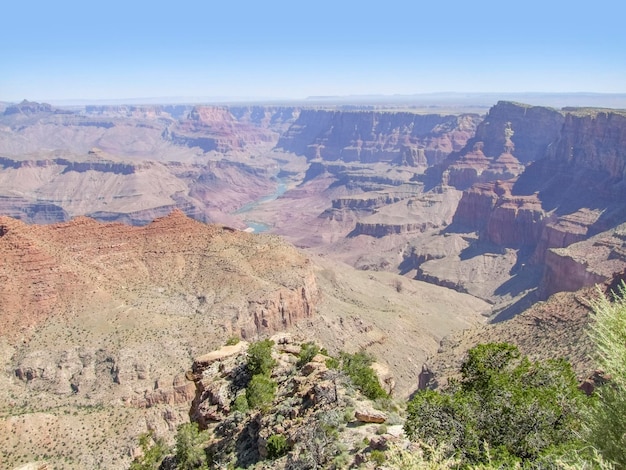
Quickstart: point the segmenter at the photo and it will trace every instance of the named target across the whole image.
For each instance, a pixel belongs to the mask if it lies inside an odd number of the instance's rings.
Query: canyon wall
[[[503,106],[519,118],[522,109],[526,110],[523,119],[537,119],[535,125],[525,124],[526,138],[535,144],[527,144],[524,139],[516,140],[511,153],[516,154],[519,147],[524,149],[522,160],[543,150],[543,155],[528,164],[526,170],[518,176],[504,181],[499,180],[477,183],[465,190],[454,217],[456,228],[478,231],[482,240],[509,248],[524,248],[531,253],[530,263],[546,266],[540,292],[544,296],[563,290],[575,290],[594,283],[603,281],[615,273],[596,267],[604,264],[607,256],[615,258],[592,245],[588,246],[588,253],[582,257],[588,265],[580,268],[582,261],[575,261],[564,248],[594,235],[610,230],[626,220],[626,209],[623,203],[626,185],[625,177],[626,159],[626,115],[616,111],[572,109],[563,112],[562,124],[549,143],[546,128],[540,124],[546,122],[551,125],[559,121],[551,111],[508,105]],[[486,121],[493,115],[498,117],[499,127],[485,122],[480,125],[475,139],[484,138],[492,148],[503,143],[501,122],[507,118],[499,103],[489,114]],[[485,171],[489,164],[487,156],[475,164],[475,174]],[[474,150],[466,149],[451,167],[477,153],[474,142]],[[622,260],[612,267],[618,271],[623,268]],[[497,130],[495,137],[486,132],[488,128]],[[486,143],[480,150],[487,148]]]
[[[475,134],[460,151],[451,154],[445,162],[429,170],[432,178],[460,189],[468,189],[473,183],[513,179],[523,173],[527,164],[543,157],[549,145],[557,139],[564,120],[563,115],[558,111],[548,108],[501,101],[491,108],[484,120],[478,125]]]
[[[302,110],[297,120],[280,138],[276,147],[313,159],[333,161],[372,163],[381,161],[402,163],[417,166],[428,166],[442,160],[451,152],[460,150],[474,133],[480,117],[474,114],[467,114],[459,116],[423,115],[405,112],[346,111],[313,110]]]

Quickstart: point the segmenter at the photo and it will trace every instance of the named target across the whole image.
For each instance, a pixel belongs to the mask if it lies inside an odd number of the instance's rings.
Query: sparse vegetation
[[[241,340],[240,339],[238,336],[232,336],[228,338],[225,344],[227,346],[237,345]]]
[[[267,443],[267,450],[269,459],[276,459],[281,457],[286,454],[289,449],[286,438],[281,434],[274,434],[268,438]]]
[[[248,348],[248,359],[247,366],[248,370],[252,376],[257,375],[269,375],[276,364],[276,362],[272,357],[272,347],[275,343],[268,339],[263,340],[252,343]]]
[[[311,342],[302,343],[300,352],[298,358],[297,367],[301,367],[308,363],[320,352],[320,348],[316,344]]]
[[[249,409],[249,407],[247,399],[245,394],[238,394],[233,403],[231,408],[233,412],[234,411],[242,413],[247,413]]]
[[[379,466],[384,464],[386,460],[386,456],[384,452],[384,451],[379,450],[375,449],[376,450],[372,450],[369,454],[369,460]]]
[[[159,468],[163,459],[167,454],[169,450],[165,443],[162,439],[154,437],[153,433],[144,433],[139,438],[139,442],[141,449],[142,455],[133,461],[130,466],[130,470],[155,470]]]
[[[207,468],[207,456],[205,452],[205,445],[208,439],[208,433],[205,431],[200,431],[197,423],[186,423],[178,427],[177,433],[175,439],[176,443],[175,446],[176,468],[182,470],[188,470],[202,468]]]

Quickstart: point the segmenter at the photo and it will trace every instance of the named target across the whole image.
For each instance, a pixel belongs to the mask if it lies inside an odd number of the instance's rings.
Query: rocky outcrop
[[[370,450],[382,440],[391,441],[399,439],[386,433],[382,436],[378,424],[388,421],[388,415],[374,408],[374,404],[350,387],[346,376],[337,369],[329,369],[324,363],[331,358],[324,354],[317,354],[306,364],[298,364],[301,341],[282,335],[279,339],[275,337],[271,353],[276,365],[267,380],[274,384],[275,393],[268,393],[268,402],[263,405],[264,410],[246,408],[248,390],[251,379],[247,366],[247,344],[237,352],[216,352],[210,362],[202,359],[193,363],[193,375],[197,391],[189,416],[202,427],[214,431],[208,445],[211,453],[216,459],[229,460],[236,457],[238,464],[247,467],[269,457],[274,459],[271,463],[271,468],[285,468],[287,462],[303,462],[301,454],[304,448],[323,468],[330,467],[330,461],[338,451],[337,443],[348,449],[351,460],[363,459],[362,442],[372,440]],[[272,455],[272,443],[277,437],[285,442],[284,455]],[[329,428],[335,438],[329,439]]]
[[[565,121],[558,140],[546,154],[547,159],[566,163],[578,169],[594,170],[604,172],[609,180],[623,188],[623,183],[626,167],[626,113],[617,111],[585,109],[578,110],[573,109],[565,116]]]
[[[356,420],[365,423],[376,423],[380,424],[386,422],[387,418],[386,414],[382,411],[367,407],[363,406],[355,410],[355,416]]]
[[[430,229],[439,227],[438,226],[428,222],[424,222],[412,223],[399,216],[396,221],[388,220],[384,222],[375,222],[369,223],[365,221],[361,221],[357,222],[355,227],[349,236],[354,237],[361,235],[366,235],[378,238],[396,234],[417,233],[423,232]]]
[[[178,117],[183,108],[189,110],[189,107],[181,106],[180,112],[175,106],[147,105],[86,105],[84,113],[90,116],[102,116],[118,118],[149,119],[168,119]]]
[[[585,287],[604,283],[612,279],[626,268],[626,224],[622,224],[615,228],[591,237],[583,241],[571,244],[564,248],[553,248],[546,251],[544,263],[546,267],[543,279],[540,286],[540,293],[543,299],[559,291],[575,291]]]
[[[549,146],[557,139],[564,120],[563,114],[555,110],[548,108],[501,101],[491,108],[484,120],[479,124],[474,135],[460,151],[454,153],[438,168],[433,168],[428,172],[434,178],[439,178],[438,173],[445,183],[460,189],[466,189],[475,183],[515,178],[523,172],[526,164],[544,157]]]
[[[396,203],[400,201],[409,199],[417,195],[421,192],[421,185],[415,184],[411,185],[407,185],[397,186],[388,190],[372,191],[352,196],[345,196],[332,200],[332,209],[341,209],[362,210],[371,211],[378,207],[385,206]]]
[[[236,120],[227,107],[205,106],[195,106],[191,111],[186,119],[179,122],[169,133],[170,138],[175,144],[201,148],[205,152],[214,151],[224,153],[231,151],[239,151],[255,145],[275,142],[278,136],[270,130]]]
[[[558,137],[564,122],[564,117],[562,113],[554,109],[540,106],[534,106],[513,102],[501,101],[492,107],[487,115],[477,128],[475,135],[468,144],[468,148],[472,148],[475,142],[483,142],[483,151],[489,158],[496,158],[506,150],[510,151],[523,165],[542,158],[545,154],[548,148]]]
[[[528,196],[512,196],[513,181],[503,182],[499,181],[491,183],[479,183],[464,191],[453,219],[453,223],[466,230],[477,231],[481,233],[483,239],[500,246],[519,248],[525,246],[534,246],[538,243],[544,224],[546,213],[542,210],[540,202],[536,195]]]
[[[30,223],[45,224],[63,222],[69,220],[70,216],[63,208],[55,204],[44,202],[30,201],[22,197],[0,196],[0,214]]]
[[[64,158],[43,159],[33,160],[20,160],[4,157],[0,157],[0,168],[5,169],[9,168],[13,169],[30,168],[36,167],[41,168],[46,168],[55,166],[59,166],[63,167],[63,172],[69,172],[73,171],[81,173],[88,171],[107,172],[118,174],[127,175],[135,173],[138,168],[149,166],[145,164],[135,164],[115,162],[102,160],[94,161],[75,161]],[[97,151],[92,151],[89,155],[97,155]]]
[[[335,161],[371,163],[384,161],[410,165],[431,164],[440,161],[452,152],[460,150],[473,134],[479,119],[478,115],[445,116],[437,115],[422,115],[402,112],[303,110],[296,121],[280,139],[276,147],[305,156],[309,159],[321,159],[327,161]]]
[[[586,245],[586,251],[575,256],[567,249],[595,234],[612,229],[626,220],[623,202],[626,185],[624,178],[626,166],[626,115],[618,111],[570,109],[562,115],[553,110],[537,109],[506,103],[498,103],[477,130],[476,139],[486,140],[453,158],[444,174],[448,182],[458,187],[476,182],[465,190],[453,219],[454,227],[459,230],[478,231],[481,240],[502,247],[524,249],[529,263],[545,267],[544,278],[540,285],[540,296],[544,298],[561,290],[574,290],[605,280],[622,267],[619,257],[614,256],[610,267],[598,268],[589,260],[608,257],[598,245]],[[492,152],[504,152],[498,159],[500,165],[516,165],[514,158],[524,161],[540,156],[517,177],[514,171],[501,169],[499,176],[514,176],[501,182],[487,151],[490,147]],[[550,130],[558,123],[562,123],[559,131]],[[535,140],[533,144],[525,144],[525,139]],[[544,122],[546,129],[542,129],[538,122]],[[499,178],[489,183],[483,179]],[[512,116],[510,121],[506,119],[507,113]]]
[[[442,176],[442,182],[458,189],[466,189],[475,184],[485,182],[490,182],[506,180],[511,180],[522,174],[525,168],[513,155],[505,152],[495,159],[487,158],[483,152],[483,142],[475,144],[473,150],[461,156],[447,167]]]
[[[301,109],[294,107],[270,106],[229,106],[230,113],[241,123],[247,123],[263,129],[268,129],[281,134],[289,128],[297,118]]]
[[[613,217],[614,207],[618,198],[626,194],[626,184],[624,176],[626,165],[626,113],[616,111],[594,110],[569,111],[559,136],[548,149],[544,158],[534,163],[519,179],[515,187],[515,192],[522,195],[537,192],[545,207],[554,210],[560,215],[574,212],[582,208],[602,207],[609,210],[598,223],[606,222],[596,230],[608,229],[622,221]]]

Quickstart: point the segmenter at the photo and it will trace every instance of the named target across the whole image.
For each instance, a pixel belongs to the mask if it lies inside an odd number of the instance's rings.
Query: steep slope
[[[185,421],[196,388],[184,376],[193,358],[224,343],[231,335],[253,339],[287,329],[306,338],[316,338],[332,351],[365,349],[380,356],[396,383],[396,394],[404,395],[415,386],[422,361],[436,350],[439,340],[450,332],[480,323],[488,306],[475,298],[400,278],[392,274],[359,272],[324,259],[313,261],[275,236],[254,235],[221,226],[204,225],[177,211],[146,226],[136,227],[115,223],[104,224],[82,217],[60,224],[39,226],[4,217],[0,221],[0,313],[2,321],[0,383],[0,446],[11,463],[38,457],[68,468],[126,468],[136,445],[135,437],[149,428],[170,439],[177,424]]]
[[[613,229],[626,219],[626,207],[623,203],[624,135],[626,131],[626,121],[622,112],[605,110],[569,109],[559,112],[500,101],[478,127],[476,135],[460,153],[451,155],[445,165],[427,171],[426,182],[437,173],[443,182],[464,189],[451,224],[446,230],[451,240],[461,237],[465,242],[458,245],[461,251],[430,249],[425,241],[415,240],[407,265],[416,270],[418,278],[445,285],[497,302],[508,299],[520,301],[518,306],[507,311],[509,315],[520,311],[534,301],[555,292],[575,289],[605,280],[624,267],[624,261],[609,254],[603,256],[599,247],[589,244],[586,253],[580,255],[580,263],[588,265],[584,268],[569,267],[557,250],[606,230]],[[504,155],[510,164],[515,156],[528,164],[523,170],[494,172],[494,164],[503,162]],[[610,271],[605,257],[611,256]],[[497,152],[505,152],[496,159]],[[483,287],[476,285],[478,279]]]
[[[428,359],[420,383],[422,388],[446,384],[448,379],[458,373],[459,367],[469,349],[481,343],[500,342],[507,342],[518,346],[523,353],[533,360],[542,360],[558,358],[565,358],[572,364],[580,382],[585,382],[597,373],[597,365],[594,361],[594,348],[588,333],[592,315],[592,302],[600,295],[612,295],[620,283],[626,278],[626,273],[623,271],[610,276],[609,281],[597,285],[576,290],[556,293],[543,302],[539,302],[513,318],[456,333],[444,338],[437,353]]]

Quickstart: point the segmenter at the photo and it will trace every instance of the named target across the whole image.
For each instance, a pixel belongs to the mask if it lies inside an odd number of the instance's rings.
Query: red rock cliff
[[[0,276],[0,312],[2,316],[3,334],[13,339],[28,335],[30,330],[51,316],[93,310],[97,312],[103,296],[113,303],[124,299],[127,291],[151,299],[155,288],[168,290],[171,297],[165,297],[161,306],[153,305],[152,309],[198,312],[206,310],[206,314],[215,316],[215,324],[228,331],[248,337],[280,330],[314,314],[317,288],[312,268],[307,258],[276,237],[259,236],[193,221],[178,210],[144,227],[134,227],[121,224],[102,224],[86,218],[77,218],[67,223],[43,226],[28,226],[17,220],[5,217],[0,218]],[[188,299],[173,304],[173,299]]]

